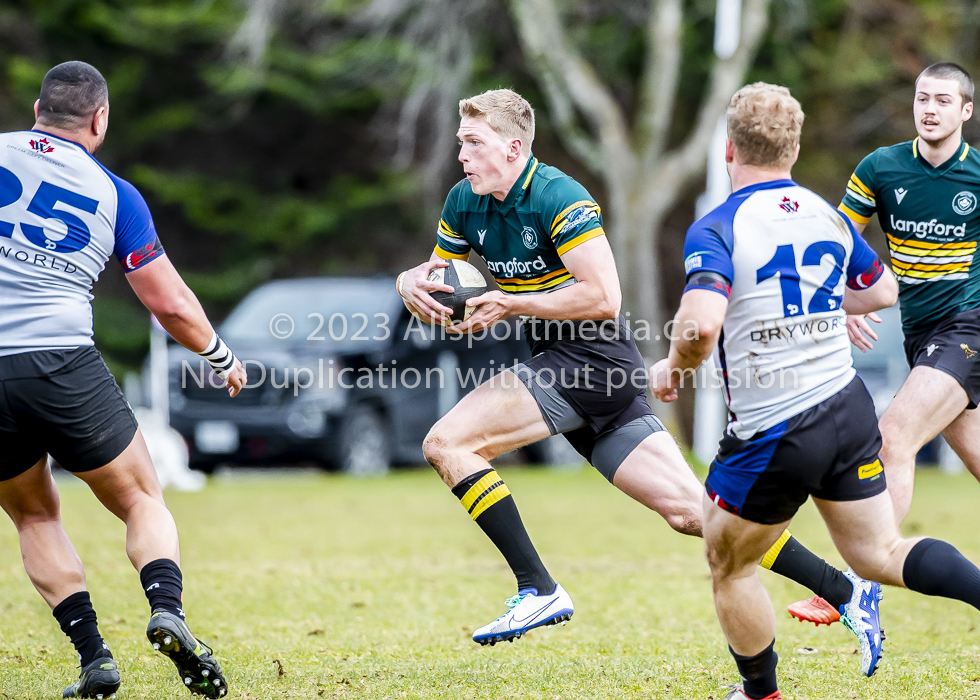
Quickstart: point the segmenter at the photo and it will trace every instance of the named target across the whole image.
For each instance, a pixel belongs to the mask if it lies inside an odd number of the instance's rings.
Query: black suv
[[[392,464],[423,462],[421,444],[429,428],[466,393],[501,369],[530,356],[516,319],[497,324],[490,332],[458,338],[440,328],[422,324],[408,313],[394,287],[394,280],[386,278],[314,278],[270,282],[252,292],[234,309],[218,332],[245,364],[249,385],[233,400],[200,357],[174,344],[169,347],[171,425],[189,442],[191,467],[208,472],[220,463],[259,464],[311,461],[359,475],[385,473]],[[568,445],[556,437],[525,448],[524,458],[531,462],[561,461]]]

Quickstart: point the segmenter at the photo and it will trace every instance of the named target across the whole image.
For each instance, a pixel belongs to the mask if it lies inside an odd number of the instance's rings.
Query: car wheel
[[[390,471],[391,457],[386,421],[378,410],[370,406],[362,405],[354,408],[345,421],[342,430],[340,445],[339,462],[341,471],[352,476],[361,477],[383,476]]]

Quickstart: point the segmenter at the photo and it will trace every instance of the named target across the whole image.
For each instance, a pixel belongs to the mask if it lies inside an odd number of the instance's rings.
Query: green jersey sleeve
[[[439,223],[436,245],[434,251],[436,255],[445,260],[454,259],[467,260],[471,247],[462,234],[457,205],[459,190],[459,184],[449,192]]]
[[[838,208],[856,224],[866,224],[876,211],[875,178],[875,152],[865,157],[859,164],[850,178],[843,198]]]
[[[543,193],[542,204],[542,218],[550,228],[550,236],[560,256],[583,243],[604,234],[600,208],[585,188],[570,177],[563,177],[550,182]]]

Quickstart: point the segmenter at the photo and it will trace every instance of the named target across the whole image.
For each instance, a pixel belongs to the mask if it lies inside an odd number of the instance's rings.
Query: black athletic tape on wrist
[[[234,367],[237,359],[232,352],[220,337],[214,331],[213,336],[206,349],[198,354],[202,357],[207,360],[213,371],[222,379],[227,379],[231,371]]]

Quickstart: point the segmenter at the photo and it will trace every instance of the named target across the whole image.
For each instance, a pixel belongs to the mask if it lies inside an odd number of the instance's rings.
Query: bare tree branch
[[[666,139],[675,103],[680,72],[683,9],[681,0],[654,0],[649,13],[646,32],[647,44],[646,59],[640,89],[638,131],[635,141],[637,147],[643,151],[643,163],[649,168],[660,155]]]
[[[566,103],[572,104],[585,117],[601,147],[603,166],[607,168],[619,159],[631,157],[630,141],[625,116],[610,92],[577,50],[573,49],[564,32],[554,0],[510,0],[520,37],[529,59],[543,73],[547,74],[564,95]],[[566,107],[566,114],[572,110]]]
[[[668,156],[667,169],[673,173],[673,180],[682,186],[698,175],[704,168],[710,139],[719,118],[723,115],[732,95],[741,87],[747,70],[755,56],[768,24],[770,0],[746,0],[742,16],[742,33],[738,48],[730,58],[716,61],[709,80],[709,87],[700,107],[695,127],[682,147]]]
[[[246,0],[247,9],[244,20],[229,42],[226,53],[227,56],[243,55],[253,70],[259,69],[263,66],[280,0]]]

